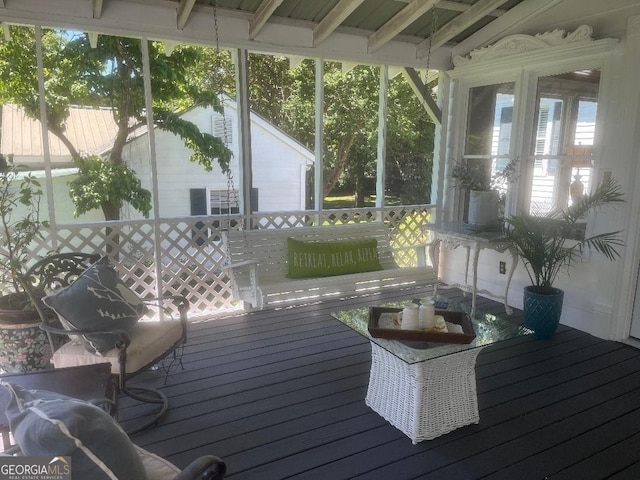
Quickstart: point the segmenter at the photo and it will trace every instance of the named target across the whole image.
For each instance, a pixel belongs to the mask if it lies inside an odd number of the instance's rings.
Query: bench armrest
[[[413,244],[401,247],[397,247],[393,248],[393,251],[410,251],[427,248],[428,244],[424,243],[420,243],[416,244]]]
[[[224,270],[229,270],[238,269],[249,266],[253,266],[258,265],[259,261],[252,259],[249,260],[247,260],[239,262],[227,264],[222,266],[223,271]]]
[[[406,251],[415,252],[417,259],[417,266],[426,267],[427,265],[427,249],[429,245],[426,243],[419,243],[401,247],[397,247],[393,249],[396,252],[402,251]]]

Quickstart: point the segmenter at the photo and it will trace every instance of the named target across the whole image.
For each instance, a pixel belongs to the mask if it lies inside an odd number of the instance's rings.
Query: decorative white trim
[[[539,34],[533,36],[521,34],[512,35],[504,38],[492,45],[476,49],[472,51],[466,56],[454,56],[453,61],[454,67],[459,67],[471,65],[480,62],[485,62],[494,59],[555,47],[581,42],[593,42],[592,36],[593,28],[587,25],[582,25],[573,32],[567,35],[565,30],[555,30]]]
[[[636,16],[629,17],[627,25],[627,35],[630,36],[635,36],[640,35],[640,15],[636,15]]]

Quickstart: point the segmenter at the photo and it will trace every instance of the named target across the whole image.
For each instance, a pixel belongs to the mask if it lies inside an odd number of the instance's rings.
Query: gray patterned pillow
[[[55,311],[65,328],[70,329],[101,331],[120,331],[130,332],[146,310],[144,303],[131,289],[127,287],[105,257],[88,268],[70,285],[42,299],[43,303]],[[84,334],[82,338],[86,349],[92,353],[103,354],[114,348],[119,336],[115,334]]]
[[[42,390],[28,390],[14,384],[2,382],[3,386],[9,391],[12,397],[6,411],[12,433],[17,444],[25,455],[34,456],[71,456],[71,476],[78,479],[109,480],[114,478],[132,480],[146,480],[147,476],[141,460],[130,439],[113,418],[96,405],[60,394]]]

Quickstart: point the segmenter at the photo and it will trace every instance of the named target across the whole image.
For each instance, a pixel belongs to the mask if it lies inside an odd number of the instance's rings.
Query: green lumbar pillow
[[[297,278],[331,276],[372,271],[383,270],[378,257],[376,238],[341,242],[308,242],[287,238],[288,254],[288,278]]]

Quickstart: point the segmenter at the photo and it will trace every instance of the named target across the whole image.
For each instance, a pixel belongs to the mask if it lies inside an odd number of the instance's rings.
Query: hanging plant
[[[42,229],[50,227],[47,221],[40,221],[40,202],[43,193],[39,182],[29,173],[21,172],[19,168],[13,164],[13,156],[0,154],[0,220],[1,224],[0,239],[0,283],[4,289],[4,293],[0,298],[0,309],[21,310],[27,309],[31,306],[18,280],[22,273],[29,257],[31,244],[36,238],[43,238]]]
[[[488,191],[495,190],[506,193],[509,184],[515,182],[518,178],[518,169],[519,159],[513,159],[501,169],[497,169],[491,176],[490,171],[490,162],[486,159],[477,159],[462,159],[455,162],[451,172],[451,178],[453,182],[453,186],[466,190],[483,191]]]

